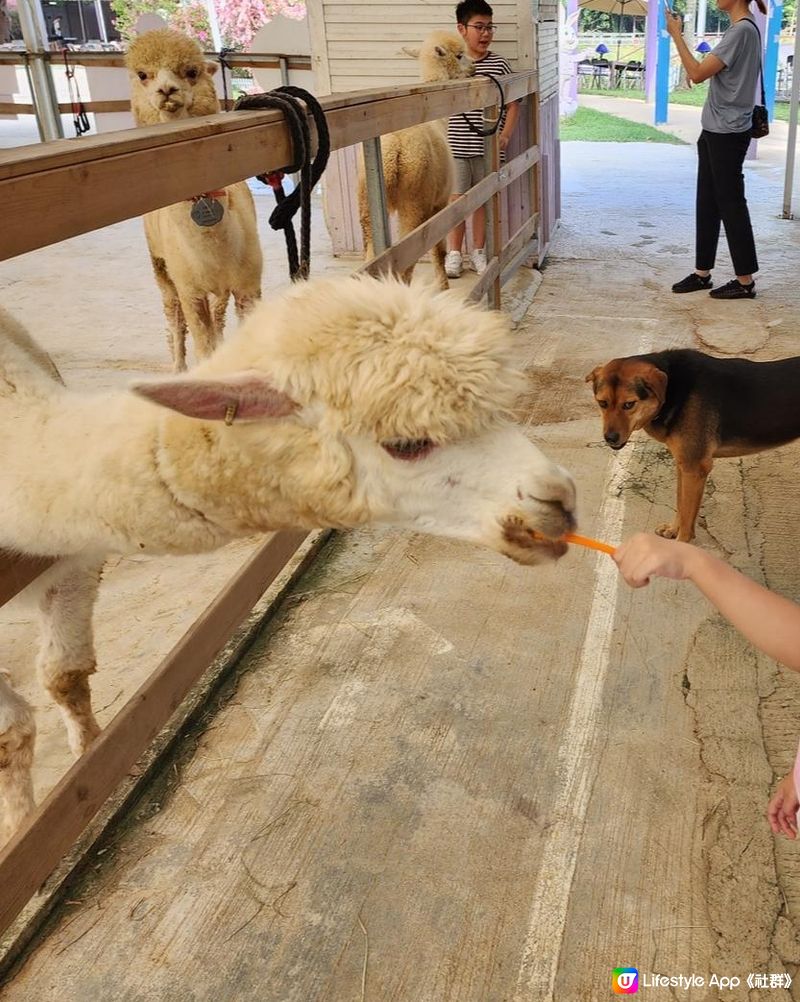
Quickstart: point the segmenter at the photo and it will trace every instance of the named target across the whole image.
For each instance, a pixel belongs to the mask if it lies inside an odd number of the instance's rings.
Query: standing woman
[[[744,190],[743,161],[751,139],[751,124],[757,83],[761,69],[761,44],[759,31],[749,16],[750,0],[717,0],[718,9],[730,15],[731,24],[716,47],[700,62],[693,56],[682,35],[682,19],[666,8],[666,23],[688,77],[694,85],[710,79],[708,93],[702,112],[698,152],[695,271],[672,286],[672,292],[681,293],[710,290],[711,297],[722,299],[754,298],[756,294],[753,275],[758,269],[754,239]],[[712,290],[711,270],[714,266],[720,228],[723,223],[736,278]],[[766,15],[765,0],[755,0],[760,11]]]

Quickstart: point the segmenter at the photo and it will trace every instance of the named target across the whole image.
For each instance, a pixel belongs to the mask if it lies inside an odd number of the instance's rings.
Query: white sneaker
[[[471,256],[471,260],[473,268],[478,275],[482,275],[486,271],[487,265],[486,253],[484,248],[473,249]]]
[[[457,278],[461,276],[463,268],[461,251],[452,250],[447,252],[444,266],[447,277],[452,278]]]

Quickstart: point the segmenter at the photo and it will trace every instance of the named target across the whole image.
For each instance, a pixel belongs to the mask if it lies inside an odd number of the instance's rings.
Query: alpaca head
[[[220,108],[212,79],[217,64],[207,62],[198,43],[177,31],[170,29],[159,29],[141,34],[131,43],[125,58],[131,82],[132,108],[137,124],[142,125],[216,113]]]
[[[464,40],[457,34],[439,30],[431,33],[424,41],[419,49],[403,49],[406,53],[419,60],[420,78],[423,82],[442,82],[467,78],[475,74],[474,63],[468,54]]]
[[[525,379],[517,369],[506,316],[466,305],[457,295],[367,276],[320,280],[299,284],[277,300],[261,305],[249,316],[236,335],[187,376],[136,385],[136,392],[187,416],[215,421],[224,455],[237,455],[243,471],[219,480],[219,493],[235,490],[234,504],[251,491],[250,509],[264,504],[266,482],[279,485],[287,525],[293,512],[303,513],[301,524],[350,526],[373,521],[481,543],[529,565],[560,556],[567,547],[557,539],[574,525],[575,490],[570,475],[547,459],[508,418]],[[188,455],[182,443],[173,454]]]

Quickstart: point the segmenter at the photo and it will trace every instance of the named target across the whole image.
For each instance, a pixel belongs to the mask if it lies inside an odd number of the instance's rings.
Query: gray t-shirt
[[[753,22],[747,19],[741,19],[729,27],[716,47],[711,51],[725,66],[720,72],[710,78],[708,95],[702,111],[701,122],[703,129],[716,133],[741,133],[750,128],[761,64],[761,50],[759,34]]]

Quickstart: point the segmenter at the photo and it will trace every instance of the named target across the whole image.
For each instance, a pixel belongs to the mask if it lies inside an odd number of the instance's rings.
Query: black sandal
[[[713,284],[710,275],[706,276],[700,276],[694,272],[682,280],[672,285],[672,289],[673,293],[688,293],[702,291],[711,289]]]

